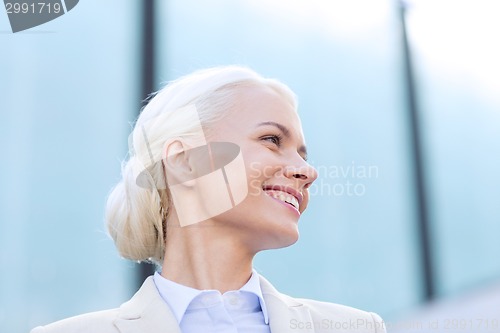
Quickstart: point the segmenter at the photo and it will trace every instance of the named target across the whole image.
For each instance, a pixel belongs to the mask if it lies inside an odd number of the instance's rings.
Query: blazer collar
[[[298,300],[286,295],[282,294],[276,290],[272,284],[263,277],[259,275],[260,279],[261,288],[268,312],[270,329],[272,333],[299,332],[315,333],[315,327],[308,307],[306,306]]]
[[[137,293],[127,302],[120,307],[118,316],[114,323],[121,333],[135,333],[139,332],[158,333],[181,333],[178,323],[169,307],[161,297],[154,283],[151,275],[145,281]]]
[[[148,277],[139,290],[131,299],[120,307],[118,315],[114,323],[121,333],[135,333],[139,332],[158,333],[181,333],[179,326],[175,317],[169,307],[161,297],[155,285],[152,277]],[[308,307],[296,299],[280,293],[263,277],[259,274],[259,279],[263,296],[268,312],[270,329],[272,333],[283,333],[293,331],[298,333],[301,332],[314,333],[314,324],[311,330],[313,322]]]

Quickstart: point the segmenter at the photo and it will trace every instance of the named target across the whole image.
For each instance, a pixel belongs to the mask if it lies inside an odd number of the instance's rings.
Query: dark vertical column
[[[141,98],[144,100],[148,95],[154,91],[155,87],[155,16],[154,12],[155,4],[155,0],[141,0],[142,14],[142,23],[141,46],[141,62],[142,60],[141,69]],[[148,104],[144,101],[143,106]]]
[[[140,54],[141,64],[141,98],[143,102],[141,106],[148,104],[145,100],[147,96],[155,90],[155,17],[154,12],[155,4],[155,0],[145,0],[140,1],[142,9],[142,29]],[[138,267],[138,285],[140,286],[146,277],[150,276],[154,271],[154,265],[147,263],[140,263]]]
[[[422,278],[424,286],[424,294],[425,300],[430,300],[434,298],[435,294],[435,286],[430,239],[429,219],[426,190],[425,167],[422,155],[422,149],[421,132],[416,88],[411,56],[407,33],[406,18],[407,5],[404,0],[399,1],[399,10],[401,25],[404,69],[408,116],[409,120],[409,128],[412,152],[412,158],[414,174],[415,194],[417,208],[417,212],[420,248],[421,252],[421,264]]]

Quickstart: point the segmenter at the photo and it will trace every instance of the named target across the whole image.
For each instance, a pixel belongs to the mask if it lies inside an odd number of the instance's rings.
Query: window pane
[[[390,1],[219,1],[217,6],[197,1],[175,0],[161,3],[159,11],[159,39],[160,79],[165,81],[199,68],[234,63],[248,65],[264,75],[278,78],[289,84],[299,97],[301,115],[311,160],[321,173],[321,177],[312,189],[313,195],[309,210],[301,220],[301,239],[298,244],[283,250],[260,253],[255,266],[284,292],[294,295],[348,304],[388,314],[420,302],[421,295],[413,204],[411,174],[408,159],[407,122],[403,99],[399,29],[396,9]]]
[[[0,140],[3,144],[0,172],[0,260],[1,264],[0,285],[0,325],[2,332],[28,332],[30,328],[70,316],[117,306],[131,295],[132,266],[120,260],[112,242],[105,234],[103,219],[105,200],[110,188],[118,180],[120,169],[119,160],[125,156],[130,121],[139,105],[136,73],[133,69],[137,62],[136,51],[138,12],[134,2],[124,5],[122,1],[113,0],[104,2],[81,2],[64,16],[28,31],[15,34],[4,32],[10,29],[6,15],[0,15],[2,53],[0,51]]]

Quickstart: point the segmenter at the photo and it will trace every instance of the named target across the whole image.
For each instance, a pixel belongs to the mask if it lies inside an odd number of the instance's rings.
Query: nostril
[[[307,176],[303,174],[294,174],[293,176],[294,178],[303,179],[301,180],[307,179]]]
[[[314,182],[310,182],[306,184],[305,184],[303,188],[306,189],[308,189],[313,183]]]

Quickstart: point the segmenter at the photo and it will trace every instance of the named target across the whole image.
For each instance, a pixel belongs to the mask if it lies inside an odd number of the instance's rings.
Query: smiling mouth
[[[298,212],[299,208],[299,200],[294,196],[286,192],[279,190],[264,190],[264,193],[269,196],[273,198],[281,201],[294,207]]]

